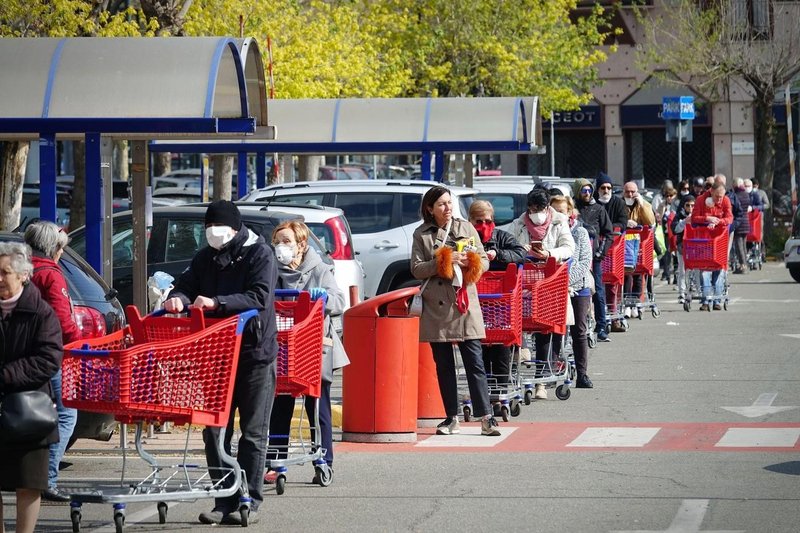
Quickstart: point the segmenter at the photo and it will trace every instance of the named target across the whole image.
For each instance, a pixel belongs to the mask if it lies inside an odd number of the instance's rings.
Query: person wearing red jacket
[[[727,196],[724,183],[717,180],[712,187],[697,198],[691,217],[692,224],[703,224],[712,229],[720,225],[729,226],[733,223],[733,215],[731,202]],[[722,287],[721,282],[721,270],[709,272],[703,272],[702,280],[703,288],[703,301],[699,310],[707,310],[713,305],[713,310],[721,310]],[[714,289],[713,298],[710,294],[712,285]]]
[[[80,339],[82,335],[74,319],[72,302],[69,295],[66,282],[58,262],[68,242],[67,234],[57,225],[49,221],[39,220],[28,225],[25,231],[25,240],[32,250],[33,274],[31,280],[39,290],[43,298],[54,310],[61,327],[63,345]],[[66,502],[70,500],[70,495],[60,490],[57,486],[59,464],[66,450],[77,420],[77,413],[75,409],[65,408],[61,399],[61,387],[62,375],[60,370],[50,379],[57,406],[59,442],[51,444],[49,452],[48,489],[41,494],[46,501]]]

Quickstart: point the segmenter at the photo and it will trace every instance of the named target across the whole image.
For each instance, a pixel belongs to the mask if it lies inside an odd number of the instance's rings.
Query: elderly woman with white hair
[[[41,296],[39,290],[29,281],[33,271],[29,247],[23,243],[0,242],[0,396],[21,391],[43,391],[53,397],[50,380],[60,368],[62,357],[61,329],[54,311]],[[49,445],[58,441],[58,433],[56,429],[40,441],[20,443],[11,442],[4,434],[0,440],[0,491],[16,491],[16,521],[15,530],[19,533],[29,533],[34,531],[38,517],[42,491],[47,489]],[[0,496],[0,525],[3,521],[2,495]]]
[[[52,222],[44,220],[37,220],[28,225],[25,231],[25,240],[32,250],[33,274],[31,280],[39,290],[43,298],[54,310],[61,326],[63,344],[66,345],[81,338],[81,333],[74,319],[73,308],[66,281],[58,264],[68,242],[68,236],[59,226]],[[59,442],[51,445],[50,450],[48,474],[48,488],[43,493],[43,499],[58,502],[69,502],[70,496],[58,488],[57,483],[60,463],[77,422],[77,411],[63,406],[61,399],[61,369],[50,381],[56,400],[58,419]]]

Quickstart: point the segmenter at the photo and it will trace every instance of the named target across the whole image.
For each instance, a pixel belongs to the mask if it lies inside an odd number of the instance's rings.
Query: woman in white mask
[[[527,210],[512,222],[510,231],[521,245],[526,249],[528,256],[534,260],[546,260],[551,257],[560,262],[565,261],[572,257],[575,251],[575,242],[571,233],[568,217],[550,207],[550,196],[546,189],[535,188],[527,194]],[[545,360],[549,351],[550,336],[546,335],[536,334],[536,360]],[[547,393],[543,384],[536,384],[534,398],[539,399],[547,399]]]
[[[336,282],[332,266],[322,261],[320,255],[307,243],[311,230],[301,221],[287,221],[277,226],[272,235],[272,242],[278,262],[278,288],[310,291],[314,297],[326,292],[325,318],[322,375],[322,388],[319,400],[319,418],[322,447],[326,450],[325,459],[333,472],[333,448],[330,391],[333,378],[333,371],[349,364],[349,360],[330,317],[342,314],[345,308],[345,295]],[[267,454],[268,466],[270,459],[282,459],[286,457],[288,441],[284,436],[289,434],[294,405],[294,397],[286,395],[280,395],[275,398],[270,421],[269,449]],[[315,397],[305,397],[305,406],[309,421],[314,421]],[[264,477],[265,483],[275,483],[278,476],[286,474],[268,470]],[[312,482],[321,483],[318,471]]]

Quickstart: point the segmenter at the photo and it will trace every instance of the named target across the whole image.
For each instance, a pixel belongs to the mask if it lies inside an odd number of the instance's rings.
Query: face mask
[[[630,207],[631,206],[633,206],[635,202],[635,198],[633,198],[625,197],[625,204]]]
[[[611,193],[600,193],[598,197],[598,201],[603,204],[605,204],[609,202],[611,198]]]
[[[705,203],[708,208],[709,206],[709,208],[714,206],[715,202],[713,197],[710,196],[705,199]]]
[[[749,193],[752,192],[753,188],[752,186],[745,186],[745,191]]]
[[[547,216],[545,212],[536,212],[538,213],[529,214],[529,218],[534,225],[539,225],[543,224],[546,220]]]
[[[276,259],[283,265],[287,265],[291,264],[294,259],[296,254],[294,245],[282,244],[277,244],[275,248]]]
[[[480,236],[482,244],[490,240],[495,226],[494,222],[481,222],[481,223],[473,225]]]
[[[685,196],[689,194],[689,191],[687,190],[681,190],[680,193],[681,196]]]
[[[570,228],[574,227],[574,226],[576,223],[577,219],[577,215],[573,213],[569,217],[569,224]]]
[[[206,229],[206,239],[210,247],[219,250],[232,240],[236,232],[229,226],[211,226]]]

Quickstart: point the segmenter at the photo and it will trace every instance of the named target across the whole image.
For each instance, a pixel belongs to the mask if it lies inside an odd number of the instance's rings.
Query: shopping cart
[[[281,439],[285,444],[270,444],[269,457],[276,456],[267,460],[266,468],[276,473],[275,483],[277,495],[282,495],[285,490],[287,467],[293,465],[302,465],[311,461],[315,470],[315,478],[321,486],[329,486],[332,480],[332,471],[324,458],[326,451],[321,445],[321,435],[319,419],[319,399],[321,392],[321,372],[324,320],[324,298],[312,300],[309,292],[282,289],[275,291],[276,298],[290,298],[275,301],[275,309],[278,328],[278,346],[276,395],[288,395],[294,398],[294,405],[300,404],[299,415],[293,424],[288,435],[270,435],[271,439]],[[314,398],[313,419],[306,419],[303,399],[308,396]]]
[[[703,225],[697,225],[687,224],[684,232],[683,247],[683,254],[687,280],[687,295],[683,305],[685,311],[691,311],[691,300],[700,299],[707,305],[709,312],[712,308],[710,293],[715,292],[714,287],[710,286],[711,272],[720,271],[722,290],[720,297],[723,308],[727,310],[729,300],[727,275],[729,230],[727,225],[718,225],[713,228]],[[703,291],[700,297],[696,294],[698,287]]]
[[[248,524],[251,503],[244,474],[235,459],[226,454],[223,446],[225,429],[229,418],[242,334],[247,321],[258,315],[257,311],[250,311],[224,319],[206,320],[201,311],[193,310],[188,318],[175,318],[158,314],[141,318],[138,313],[128,312],[130,325],[109,335],[74,342],[64,348],[62,395],[65,406],[92,412],[112,414],[119,422],[136,425],[135,447],[139,456],[149,467],[150,473],[139,481],[126,481],[127,454],[124,447],[120,484],[71,490],[71,520],[74,532],[80,531],[82,503],[112,503],[116,532],[124,531],[126,504],[140,502],[156,502],[160,524],[166,522],[169,501],[185,501],[206,498],[222,498],[239,494],[242,525]],[[218,468],[205,468],[187,462],[190,431],[187,431],[183,460],[177,464],[161,463],[142,448],[142,428],[145,421],[172,422],[179,425],[196,424],[223,428],[215,445],[223,466]]]
[[[504,422],[508,421],[510,415],[516,417],[521,412],[522,391],[516,374],[510,370],[519,361],[522,333],[522,323],[521,268],[515,264],[510,264],[505,271],[486,271],[476,285],[486,334],[481,343],[485,346],[501,346],[510,348],[509,374],[500,376],[487,373],[490,403],[499,404],[499,412]],[[465,398],[463,407],[464,421],[470,421],[472,412],[471,402]],[[458,374],[463,377],[466,384],[466,374]]]
[[[523,343],[530,347],[531,353],[535,354],[534,334],[550,335],[550,340],[548,352],[543,360],[534,355],[530,361],[520,361],[517,367],[520,382],[524,389],[524,401],[526,405],[530,404],[534,394],[534,386],[541,383],[546,387],[556,386],[556,395],[558,399],[565,400],[569,398],[573,372],[564,350],[557,354],[552,349],[554,335],[564,335],[566,331],[569,277],[569,263],[558,263],[554,258],[549,258],[544,262],[525,261],[522,272],[522,321]]]
[[[625,255],[624,232],[618,229],[611,233],[612,243],[602,261],[602,281],[605,286],[606,304],[606,316],[607,322],[617,321],[622,325],[624,330],[628,330],[628,323],[624,313],[624,304],[623,293],[625,270]]]
[[[750,270],[761,270],[763,263],[763,244],[762,240],[763,218],[763,213],[758,210],[752,210],[748,214],[750,230],[746,237],[746,241],[748,245],[747,263]]]
[[[654,255],[654,229],[648,226],[640,226],[633,228],[629,228],[626,232],[626,237],[638,238],[640,244],[636,261],[632,268],[628,270],[627,274],[641,279],[641,289],[638,293],[628,292],[624,293],[624,306],[636,308],[636,316],[642,320],[642,308],[648,308],[654,318],[658,318],[661,314],[655,300],[655,294],[653,289]]]

